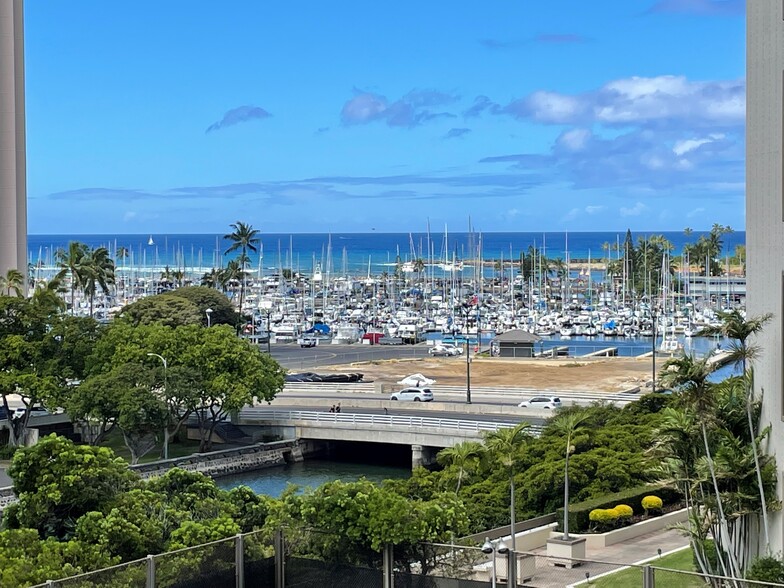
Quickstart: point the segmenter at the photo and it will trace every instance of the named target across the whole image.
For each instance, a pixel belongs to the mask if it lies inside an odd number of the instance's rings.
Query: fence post
[[[244,565],[244,539],[242,533],[236,535],[235,540],[235,584],[236,588],[244,588],[245,584]]]
[[[510,549],[507,553],[507,585],[511,588],[517,588],[516,553]],[[514,534],[514,528],[510,531]]]
[[[383,548],[382,557],[383,567],[382,571],[383,577],[383,582],[382,584],[383,588],[394,588],[394,576],[393,563],[394,559],[393,552],[393,545],[390,543],[386,543]]]
[[[284,588],[285,584],[285,543],[282,529],[280,529],[275,532],[274,539],[275,567],[275,588]]]
[[[153,555],[147,555],[147,567],[146,588],[155,588],[155,561]]]
[[[650,566],[647,565],[642,568],[643,580],[643,588],[655,588],[655,578],[654,569]]]

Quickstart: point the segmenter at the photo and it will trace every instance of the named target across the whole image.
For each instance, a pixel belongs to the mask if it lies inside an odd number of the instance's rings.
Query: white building
[[[782,472],[784,465],[784,443],[782,363],[784,359],[782,347],[782,325],[784,321],[784,188],[782,180],[784,173],[783,155],[784,131],[784,4],[779,0],[747,0],[747,100],[746,219],[748,295],[747,306],[750,317],[772,312],[774,317],[758,340],[764,351],[755,368],[756,389],[764,391],[762,425],[772,424],[768,451],[776,455],[778,471],[778,499],[782,499],[784,487]],[[784,552],[784,516],[779,512],[771,516],[771,554]]]
[[[22,0],[1,0],[0,5],[0,274],[5,275],[8,269],[17,269],[27,274],[27,232],[26,199],[24,72],[23,45],[23,9]]]

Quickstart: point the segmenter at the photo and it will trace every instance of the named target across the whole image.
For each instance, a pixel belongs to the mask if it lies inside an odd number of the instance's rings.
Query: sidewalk
[[[551,566],[546,555],[546,546],[531,552],[536,555],[536,572],[531,581],[525,583],[525,587],[548,588],[561,588],[618,568],[644,560],[657,557],[660,549],[663,554],[688,545],[688,539],[676,530],[668,529],[647,534],[628,541],[597,550],[587,550],[586,559],[605,563],[585,563],[572,569]],[[642,587],[642,576],[638,586]]]

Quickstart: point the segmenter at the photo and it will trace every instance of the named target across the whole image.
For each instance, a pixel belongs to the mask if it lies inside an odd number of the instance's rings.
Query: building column
[[[5,275],[9,269],[17,269],[27,276],[27,218],[26,195],[26,136],[25,129],[23,4],[23,0],[3,0],[0,4],[0,274]]]

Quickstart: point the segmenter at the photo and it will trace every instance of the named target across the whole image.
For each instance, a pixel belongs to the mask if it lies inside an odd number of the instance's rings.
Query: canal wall
[[[290,462],[302,461],[304,457],[302,448],[296,440],[288,440],[270,443],[260,443],[244,447],[221,450],[203,454],[194,454],[182,457],[131,466],[141,477],[145,479],[163,474],[170,469],[175,467],[188,471],[200,472],[211,477],[217,477],[281,465]]]

